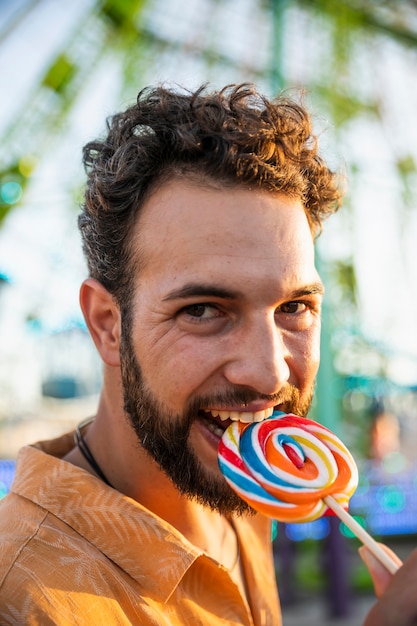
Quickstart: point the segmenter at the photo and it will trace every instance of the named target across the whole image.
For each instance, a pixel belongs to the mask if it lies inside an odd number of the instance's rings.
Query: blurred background
[[[302,90],[327,160],[347,175],[348,189],[344,208],[327,223],[317,245],[318,265],[326,286],[321,366],[312,416],[336,431],[352,450],[361,471],[361,483],[352,501],[352,512],[374,535],[405,556],[417,542],[417,242],[417,2],[408,0],[74,0],[0,0],[0,425],[0,497],[8,491],[19,446],[62,433],[95,411],[102,371],[79,310],[78,288],[86,273],[76,223],[84,181],[81,159],[82,145],[104,132],[106,117],[132,103],[141,87],[161,81],[193,88],[206,81],[216,88],[232,82],[251,81],[270,97],[283,90],[296,97]],[[313,623],[312,598],[318,601],[317,623],[358,624],[371,598],[371,582],[356,553],[357,542],[339,522],[327,518],[311,524],[278,525],[276,538],[277,572],[287,625]]]

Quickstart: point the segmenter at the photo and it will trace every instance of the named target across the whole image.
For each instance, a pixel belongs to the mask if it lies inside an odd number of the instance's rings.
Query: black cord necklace
[[[80,430],[90,423],[95,418],[88,418],[76,427],[74,434],[74,441],[76,445],[87,462],[95,472],[108,486],[113,487],[106,477],[104,473],[95,459]]]

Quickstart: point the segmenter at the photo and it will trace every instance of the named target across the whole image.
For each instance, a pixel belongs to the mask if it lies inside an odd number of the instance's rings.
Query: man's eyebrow
[[[167,301],[184,298],[195,297],[215,297],[230,300],[241,298],[245,293],[235,290],[226,289],[214,284],[198,283],[188,283],[181,287],[170,292],[164,297],[163,301]],[[324,285],[320,282],[316,282],[311,284],[307,285],[288,294],[285,299],[288,300],[295,299],[316,294],[324,295]]]
[[[174,300],[179,298],[196,297],[216,297],[229,300],[236,299],[242,296],[242,293],[234,290],[226,289],[214,284],[198,283],[187,283],[182,287],[168,293],[163,300],[166,301]]]
[[[312,283],[294,291],[290,294],[290,298],[299,298],[304,296],[315,295],[315,294],[324,295],[325,291],[324,286],[322,282],[318,281],[319,282]]]

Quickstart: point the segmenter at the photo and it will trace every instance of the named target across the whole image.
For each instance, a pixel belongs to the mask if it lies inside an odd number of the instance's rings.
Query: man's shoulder
[[[25,580],[29,578],[43,580],[47,577],[56,576],[57,568],[61,567],[64,560],[76,560],[82,557],[86,558],[88,553],[92,551],[97,552],[85,539],[64,522],[33,502],[12,492],[0,501],[0,532],[2,539],[0,546],[0,592],[7,579],[10,584],[11,579],[14,585],[24,584]]]
[[[0,545],[0,608],[8,601],[9,592],[11,588],[16,589],[16,593],[24,584],[25,579],[34,573],[19,561],[30,549],[31,542],[38,532],[45,518],[48,513],[30,501],[20,497],[13,493],[10,493],[0,501],[0,534],[2,538]]]
[[[100,581],[100,590],[106,591],[105,576],[107,559],[100,551],[61,519],[31,501],[12,492],[7,495],[0,503],[0,531],[2,538],[0,546],[0,623],[27,623],[23,621],[13,622],[13,615],[18,616],[20,621],[26,610],[33,612],[33,623],[56,623],[51,616],[60,611],[72,611],[68,594],[79,594],[80,598],[93,594]],[[75,623],[68,619],[61,623]],[[80,620],[83,624],[89,622]]]
[[[21,497],[13,493],[10,493],[0,501],[0,533],[2,537],[2,541],[0,544],[0,561],[2,569],[7,554],[12,554],[16,551],[19,552],[24,545],[35,535],[46,516],[48,513],[31,501]]]

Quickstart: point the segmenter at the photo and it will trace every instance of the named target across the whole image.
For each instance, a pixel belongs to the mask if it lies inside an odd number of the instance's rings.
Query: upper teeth
[[[240,421],[245,423],[258,422],[262,421],[269,417],[273,414],[273,407],[264,410],[253,412],[224,411],[220,411],[213,408],[210,412],[214,417],[219,416],[222,421],[229,419],[233,421]]]

